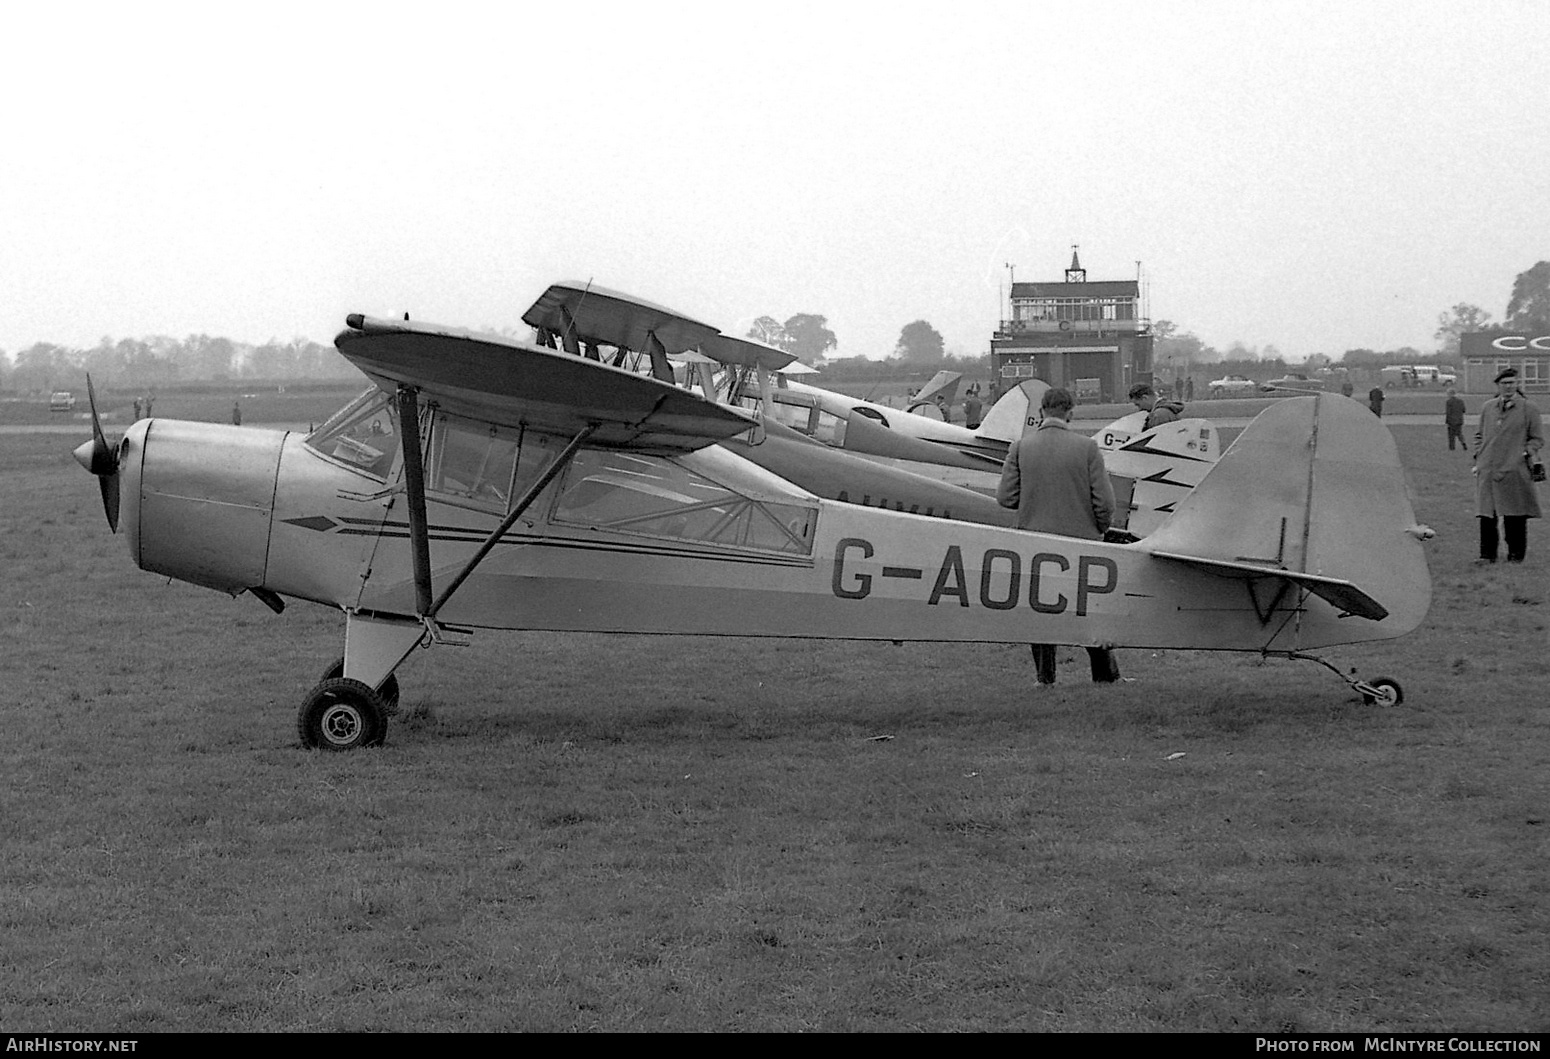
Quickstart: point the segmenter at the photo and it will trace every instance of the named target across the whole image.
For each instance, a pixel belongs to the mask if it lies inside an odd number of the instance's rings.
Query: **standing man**
[[[1183,409],[1183,405],[1172,401],[1161,401],[1150,384],[1138,383],[1129,390],[1128,397],[1135,405],[1137,409],[1147,413],[1143,430],[1148,430],[1165,423],[1177,420]]]
[[[1465,403],[1457,396],[1455,388],[1448,387],[1445,405],[1445,421],[1449,451],[1454,451],[1456,438],[1460,448],[1467,454],[1470,450],[1470,446],[1463,436],[1463,429],[1465,410]]]
[[[981,419],[981,403],[977,391],[968,393],[964,401],[965,426],[969,429],[975,429],[979,427]]]
[[[1097,443],[1087,436],[1070,431],[1067,422],[1075,401],[1068,390],[1053,387],[1044,393],[1041,404],[1042,422],[1009,448],[998,490],[998,503],[1015,510],[1018,529],[1100,541],[1113,520],[1115,496]],[[1111,683],[1120,677],[1110,648],[1088,647],[1093,681]],[[1031,644],[1039,684],[1055,683],[1055,644]]]
[[[1498,546],[1497,516],[1502,518],[1508,562],[1521,563],[1526,556],[1527,519],[1541,517],[1535,482],[1546,479],[1540,451],[1545,443],[1539,410],[1518,389],[1518,371],[1510,367],[1497,375],[1498,396],[1484,404],[1476,434],[1474,473],[1477,477],[1477,511],[1480,527],[1480,555],[1475,564],[1496,563]]]
[[[240,426],[242,422],[242,415],[240,407],[240,402],[234,399],[231,416],[231,421],[233,425]]]
[[[1368,396],[1369,400],[1369,407],[1374,414],[1380,417],[1382,416],[1385,395],[1381,385],[1375,385],[1369,392]]]

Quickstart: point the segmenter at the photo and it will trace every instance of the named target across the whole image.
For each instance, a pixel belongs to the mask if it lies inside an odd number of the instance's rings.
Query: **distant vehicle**
[[[1242,375],[1229,374],[1220,379],[1212,381],[1209,385],[1211,397],[1219,397],[1237,395],[1252,395],[1255,390],[1255,382]]]
[[[1443,387],[1457,384],[1457,375],[1455,370],[1449,366],[1419,365],[1392,365],[1381,368],[1380,373],[1384,388],[1413,388],[1427,386]]]
[[[1412,385],[1444,387],[1456,384],[1458,375],[1452,369],[1446,366],[1427,366],[1420,365],[1412,367],[1414,381]]]
[[[1288,391],[1321,391],[1325,388],[1323,380],[1312,378],[1304,374],[1296,373],[1288,373],[1279,378],[1271,380],[1260,387],[1261,391],[1270,392],[1283,390]]]
[[[73,393],[65,391],[51,393],[50,402],[50,411],[55,412],[65,412],[72,411],[75,406],[75,398]]]

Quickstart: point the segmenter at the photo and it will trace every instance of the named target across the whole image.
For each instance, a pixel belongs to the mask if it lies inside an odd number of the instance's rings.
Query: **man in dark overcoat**
[[[1502,534],[1506,538],[1508,562],[1522,562],[1526,556],[1527,519],[1542,516],[1535,483],[1545,478],[1541,450],[1545,443],[1539,410],[1518,389],[1518,370],[1509,367],[1495,377],[1499,395],[1484,404],[1476,432],[1473,471],[1477,478],[1477,511],[1480,529],[1480,554],[1477,563],[1496,563],[1498,550],[1498,516],[1502,521]]]
[[[1455,450],[1455,439],[1461,449],[1467,454],[1470,450],[1470,446],[1463,436],[1463,430],[1466,407],[1462,399],[1458,397],[1454,388],[1450,387],[1447,391],[1444,413],[1449,451]]]
[[[1016,510],[1016,524],[1020,529],[1099,541],[1114,520],[1115,498],[1099,445],[1091,438],[1070,430],[1067,422],[1075,401],[1068,390],[1053,387],[1044,393],[1041,404],[1042,419],[1037,428],[1026,432],[1008,451],[997,493],[1000,505]],[[1094,682],[1116,682],[1120,676],[1111,650],[1104,647],[1087,647]],[[1050,684],[1055,682],[1055,644],[1032,644],[1039,684]]]

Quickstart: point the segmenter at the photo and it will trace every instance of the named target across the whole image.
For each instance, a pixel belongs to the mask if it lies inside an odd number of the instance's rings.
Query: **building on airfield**
[[[1532,394],[1550,393],[1550,334],[1517,332],[1485,331],[1460,334],[1460,352],[1463,362],[1463,371],[1460,383],[1465,393],[1494,393],[1494,377],[1507,368],[1517,368],[1522,391]]]
[[[1012,282],[1006,315],[991,339],[992,375],[1004,390],[1032,377],[1071,391],[1079,402],[1124,401],[1131,384],[1153,382],[1153,334],[1143,304],[1140,279],[1089,281],[1074,246],[1071,264],[1062,282]]]

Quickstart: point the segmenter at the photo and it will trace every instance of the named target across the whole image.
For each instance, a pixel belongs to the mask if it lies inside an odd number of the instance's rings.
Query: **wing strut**
[[[424,469],[418,418],[417,389],[400,384],[397,394],[400,428],[404,446],[404,466],[415,583],[417,615],[437,640],[435,616],[461,585],[544,489],[571,461],[579,448],[599,428],[597,422],[585,425],[519,498],[503,520],[433,602],[424,485]]]
[[[424,616],[429,614],[432,599],[427,520],[424,490],[424,475],[418,414],[417,388],[401,384],[396,388],[400,431],[404,449],[404,471],[406,483],[417,613]]]

